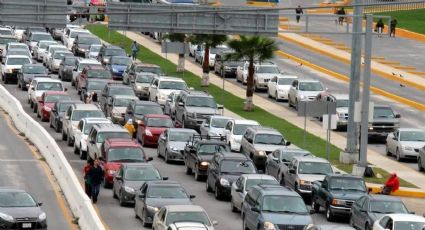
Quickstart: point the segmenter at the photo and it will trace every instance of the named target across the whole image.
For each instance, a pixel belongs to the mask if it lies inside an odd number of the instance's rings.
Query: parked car
[[[234,52],[230,50],[222,50],[224,51],[220,51],[215,55],[214,68],[214,72],[220,76],[224,78],[227,77],[236,77],[236,73],[238,66],[243,66],[244,62],[240,61],[232,60],[227,60],[227,59],[226,55],[232,52]]]
[[[247,84],[248,72],[249,62],[244,62],[243,65],[237,67],[236,74],[236,80],[237,82],[241,82],[243,85]],[[254,63],[254,70],[255,68],[257,64],[258,63]]]
[[[18,81],[18,88],[21,88],[23,91],[27,90],[30,83],[34,78],[41,77],[48,77],[48,73],[45,67],[39,64],[24,64],[20,70],[19,70],[17,75]]]
[[[258,169],[265,169],[265,163],[269,154],[275,150],[281,147],[288,146],[291,144],[289,141],[285,140],[283,136],[276,130],[272,128],[264,127],[250,127],[246,129],[246,130],[242,138],[241,143],[241,153],[242,153],[248,156],[253,160],[255,164]]]
[[[100,50],[98,56],[98,61],[105,65],[109,63],[112,56],[127,56],[126,51],[121,48],[116,46],[110,45],[106,45],[104,43]]]
[[[245,174],[250,174],[257,173],[257,169],[251,159],[244,155],[237,153],[223,152],[219,152],[214,155],[207,172],[206,187],[207,192],[214,192],[215,197],[217,200],[224,199],[229,199],[231,196],[231,187],[234,182],[238,179],[240,175]]]
[[[149,88],[149,100],[157,103],[161,105],[162,106],[164,105],[167,99],[169,94],[172,92],[178,93],[179,91],[187,89],[187,85],[186,85],[185,81],[180,78],[172,77],[159,76],[154,78]]]
[[[135,76],[136,78],[137,73],[149,73],[157,75],[155,76],[159,76],[163,75],[163,74],[159,66],[151,64],[147,64],[135,62],[134,62],[129,66],[127,68],[123,74],[123,83],[126,84],[130,84],[130,83],[135,81]]]
[[[390,229],[395,230],[414,229],[423,230],[425,225],[425,218],[422,216],[420,216],[412,214],[388,214],[375,221],[375,222],[373,226],[373,230],[383,230]]]
[[[111,57],[109,62],[106,65],[107,69],[109,69],[114,80],[122,80],[123,78],[123,73],[126,68],[132,63],[132,59],[130,57],[126,56],[114,56],[112,57]]]
[[[223,116],[213,115],[208,118],[201,124],[200,129],[200,133],[201,135],[218,136],[224,136],[224,130],[226,125],[228,121],[233,119],[234,118]]]
[[[86,87],[87,81],[89,79],[94,78],[101,79],[112,80],[112,76],[108,70],[105,67],[96,65],[87,65],[82,71],[79,75],[78,77],[77,84],[77,89],[78,93],[81,93],[82,88]]]
[[[32,59],[27,56],[23,55],[8,55],[6,58],[5,63],[4,61],[5,64],[1,66],[2,78],[2,79],[6,85],[10,82],[17,82],[18,78],[17,77],[19,71],[22,67],[23,65],[32,63]]]
[[[389,133],[386,139],[386,151],[388,156],[394,155],[398,161],[407,158],[416,160],[419,156],[419,149],[425,146],[425,130],[416,128],[397,128],[394,133]]]
[[[47,91],[65,91],[66,88],[63,86],[62,82],[56,79],[46,78],[40,77],[32,80],[28,88],[28,101],[30,105],[30,106],[33,110],[33,112],[37,112],[37,103],[40,99],[43,93]]]
[[[211,221],[208,215],[204,209],[200,206],[194,205],[168,205],[170,206],[165,206],[160,209],[155,215],[153,219],[152,228],[156,230],[168,230],[168,227],[173,224],[184,221],[185,222],[195,222],[200,223],[207,227],[208,230],[214,230],[214,226],[219,223],[216,221]]]
[[[112,123],[109,119],[105,118],[97,117],[87,117],[82,119],[81,119],[78,124],[77,129],[74,135],[75,140],[74,143],[74,152],[75,154],[79,154],[80,159],[86,159],[87,155],[88,135],[92,127],[97,124],[112,124]]]
[[[100,49],[102,46],[103,45],[94,44],[92,45],[90,45],[87,49],[85,53],[84,58],[97,59]]]
[[[164,206],[169,205],[192,205],[192,199],[196,197],[193,195],[189,195],[182,185],[176,182],[168,181],[148,181],[141,186],[140,190],[137,191],[135,210],[136,216],[142,220],[144,226],[148,226],[152,224],[155,213]]]
[[[62,91],[47,91],[42,94],[42,95],[40,99],[37,103],[38,103],[36,107],[37,109],[37,117],[41,117],[41,121],[49,121],[50,117],[50,113],[53,107],[55,102],[62,100],[71,100],[71,98],[66,92]]]
[[[317,95],[326,91],[326,89],[319,80],[305,80],[297,79],[293,81],[288,94],[288,104],[291,108],[292,105],[295,109],[298,109],[298,102],[301,101],[311,101],[315,100]]]
[[[184,149],[187,143],[193,136],[198,134],[194,129],[169,128],[163,131],[159,137],[157,151],[158,157],[163,157],[165,162],[168,163],[171,161],[184,161]]]
[[[105,112],[104,110],[106,116],[111,118],[112,122],[116,124],[119,124],[124,125],[125,121],[124,119],[125,117],[125,112],[131,101],[139,101],[138,97],[133,96],[121,95],[116,95],[111,97],[110,98],[109,96],[107,104]]]
[[[303,200],[297,193],[288,188],[277,185],[265,185],[261,184],[251,188],[245,197],[241,211],[243,225],[243,229],[251,230],[258,229],[303,229],[313,222],[310,213]]]
[[[271,98],[275,98],[276,101],[284,100],[288,100],[288,98],[289,90],[294,80],[298,79],[298,77],[293,75],[288,75],[282,74],[284,75],[275,76],[267,83],[268,93],[268,97]]]
[[[160,134],[168,128],[170,128],[174,127],[173,123],[170,117],[166,115],[152,114],[148,114],[143,117],[142,121],[138,124],[137,136],[137,140],[139,140],[142,144],[144,146],[150,145],[151,146],[156,146],[158,145],[158,141]]]
[[[410,213],[400,198],[393,196],[382,195],[368,194],[358,199],[352,206],[350,214],[350,225],[358,229],[365,230],[372,229],[374,222],[386,214],[395,213],[406,214]]]
[[[266,63],[262,62],[264,63],[260,63],[255,66],[255,70],[253,78],[254,80],[254,91],[267,90],[268,88],[268,83],[273,77],[278,76],[283,76],[277,65],[273,63]]]
[[[231,202],[230,200],[231,208],[232,212],[240,211],[242,207],[242,204],[248,191],[254,186],[261,184],[272,184],[277,185],[280,183],[273,177],[268,175],[260,174],[243,174],[233,183],[232,184],[230,197],[231,195]]]
[[[151,84],[153,80],[157,75],[152,73],[144,72],[139,72],[141,73],[137,73],[134,81],[130,85],[132,86],[135,93],[140,99],[149,99],[149,89]]]
[[[81,34],[78,34],[75,39],[71,49],[75,56],[85,56],[87,50],[89,50],[89,47],[92,45],[100,45],[102,44],[100,40],[100,39],[93,35],[89,34],[83,34],[85,33]]]
[[[252,127],[260,126],[260,124],[256,121],[252,120],[238,119],[233,119],[228,121],[224,129],[224,136],[226,136],[226,138],[231,149],[231,151],[235,151],[238,152],[242,149],[240,145],[242,137],[245,132],[247,128]]]
[[[72,100],[61,100],[56,102],[51,110],[50,119],[50,127],[54,129],[57,133],[61,132],[62,128],[62,123],[64,115],[68,107],[72,104],[81,104],[84,102]]]

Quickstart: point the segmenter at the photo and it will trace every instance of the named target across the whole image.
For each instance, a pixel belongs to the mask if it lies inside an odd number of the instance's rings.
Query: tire
[[[118,199],[118,196],[116,194],[114,189],[112,189],[113,198],[116,199]],[[137,218],[137,213],[136,216]]]
[[[199,176],[198,170],[195,170],[194,175],[195,180],[197,181],[201,181],[202,180],[202,176],[200,174]],[[197,168],[197,166],[194,167]]]
[[[168,152],[169,151],[165,150],[164,159],[165,163],[168,163],[166,164],[170,163],[170,161],[168,157]]]
[[[50,128],[54,128],[54,127],[51,121],[49,121],[49,126]]]
[[[123,196],[121,193],[119,197],[118,196],[120,206],[122,207],[125,206],[125,203],[122,198]]]
[[[418,157],[418,170],[421,172],[425,171],[424,167],[422,165],[421,161],[422,161],[420,157]]]
[[[349,222],[349,226],[350,226],[354,228],[355,228],[353,219],[352,215],[350,215]]]
[[[243,216],[242,225],[242,229],[245,230],[249,230],[249,229],[246,224],[245,217],[246,216]]]
[[[298,111],[298,101],[296,98],[295,103],[294,107],[295,109],[296,110]]]
[[[231,199],[230,204],[231,210],[232,212],[236,212],[239,210],[234,206],[233,201],[233,199]]]
[[[403,160],[400,155],[400,152],[398,148],[397,147],[395,156],[397,161],[400,162]]]
[[[185,118],[183,115],[182,120],[182,128],[186,128],[185,123]]]
[[[34,106],[34,102],[33,104],[32,100],[29,99],[28,102],[30,104],[30,108],[33,108]]]
[[[38,108],[37,104],[34,104],[33,108],[33,112],[36,113],[37,111],[37,106]]]
[[[216,184],[214,191],[214,195],[216,199],[217,200],[221,200],[222,197],[221,196],[218,190],[218,188]]]
[[[392,156],[392,154],[389,150],[388,146],[386,146],[386,155],[388,156]]]
[[[79,149],[75,144],[74,142],[74,154],[79,154],[80,150]]]
[[[366,222],[365,226],[365,230],[372,230],[372,229],[369,224],[369,223]]]
[[[278,102],[280,101],[278,97],[278,94],[276,90],[275,95],[275,101]]]
[[[288,107],[291,108],[292,106],[291,99],[288,93]]]
[[[186,173],[187,175],[191,175],[192,173],[192,169],[188,166],[186,166]]]
[[[59,124],[56,124],[55,131],[58,133],[61,131],[59,127]]]
[[[313,194],[312,197],[312,205],[311,203],[312,209],[316,212],[314,213],[319,213],[320,209],[320,205],[316,203],[315,199],[313,198]]]
[[[209,185],[208,179],[207,178],[206,185],[206,190],[208,193],[212,192],[212,189]]]
[[[83,152],[81,147],[80,145],[79,156],[80,154],[80,159],[83,160],[87,159],[87,152],[85,153]]]
[[[272,98],[272,97],[269,91],[266,93],[268,94],[268,98]]]
[[[141,218],[143,223],[143,227],[149,227],[149,225],[150,224],[146,223],[145,218],[144,219],[145,213],[143,209],[142,217]]]
[[[73,141],[71,137],[68,137],[67,140],[67,144],[68,146],[72,146],[74,141]]]
[[[65,134],[63,128],[62,131],[62,140],[65,141],[67,140],[67,134]]]
[[[333,222],[334,220],[334,216],[330,208],[330,207],[329,203],[326,207],[326,211],[325,212],[326,218],[329,222]]]

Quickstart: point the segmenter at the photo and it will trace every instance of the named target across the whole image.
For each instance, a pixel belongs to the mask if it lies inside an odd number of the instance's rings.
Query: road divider
[[[10,116],[16,128],[30,141],[34,144],[40,153],[45,159],[58,182],[61,189],[73,214],[81,230],[103,230],[105,229],[90,200],[86,195],[79,183],[78,179],[57,143],[45,129],[25,112],[20,102],[3,87],[0,84],[0,107],[4,109]]]
[[[407,188],[401,187],[400,189],[396,191],[391,193],[392,196],[408,197],[417,198],[425,198],[425,191],[419,189]],[[373,185],[367,184],[367,187],[372,190],[369,192],[376,194],[380,193],[382,190],[382,186],[378,185]]]

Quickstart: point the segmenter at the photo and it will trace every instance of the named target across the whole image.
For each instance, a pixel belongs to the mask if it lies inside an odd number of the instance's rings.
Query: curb
[[[406,188],[401,188],[395,192],[390,194],[390,195],[403,197],[420,198],[425,198],[425,191],[417,190],[410,190]],[[367,187],[372,190],[371,193],[376,194],[380,192],[381,191],[381,187],[373,185]]]
[[[267,2],[250,1],[249,1],[246,1],[246,5],[252,6],[265,7],[273,7],[277,6],[277,3]]]

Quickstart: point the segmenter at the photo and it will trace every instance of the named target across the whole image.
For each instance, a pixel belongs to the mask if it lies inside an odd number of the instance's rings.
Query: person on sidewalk
[[[297,15],[296,14],[296,19],[297,23],[299,23],[301,15],[302,13],[303,15],[303,10],[299,4],[298,6],[295,10],[295,11]]]
[[[88,171],[93,167],[93,161],[89,158],[87,161],[87,162],[83,169],[83,174],[85,185],[85,192],[87,196],[91,199],[91,187],[90,182],[87,175]]]
[[[399,180],[396,173],[394,172],[393,172],[386,182],[381,192],[382,194],[389,195],[394,192],[398,190],[399,188]]]
[[[384,28],[384,24],[382,20],[383,19],[379,19],[379,20],[376,25],[376,29],[375,29],[378,34],[378,37],[382,37],[383,30]]]
[[[137,56],[137,52],[139,51],[139,46],[136,41],[133,41],[131,48],[132,54],[132,60],[135,61]]]
[[[126,128],[130,136],[134,138],[135,135],[134,135],[136,131],[134,126],[133,123],[132,119],[128,119],[128,120],[124,126],[125,130]]]
[[[95,159],[94,162],[94,164],[87,173],[87,176],[91,186],[91,195],[92,201],[94,204],[97,203],[97,200],[100,189],[100,184],[102,183],[104,175],[104,172],[101,166],[100,167],[100,163],[99,159]]]
[[[391,20],[390,25],[390,37],[394,37],[395,39],[396,27],[397,23],[398,23],[396,19],[395,18]]]
[[[346,13],[344,7],[343,7],[336,13],[341,16],[338,18],[338,21],[339,25],[343,25],[344,20]]]

